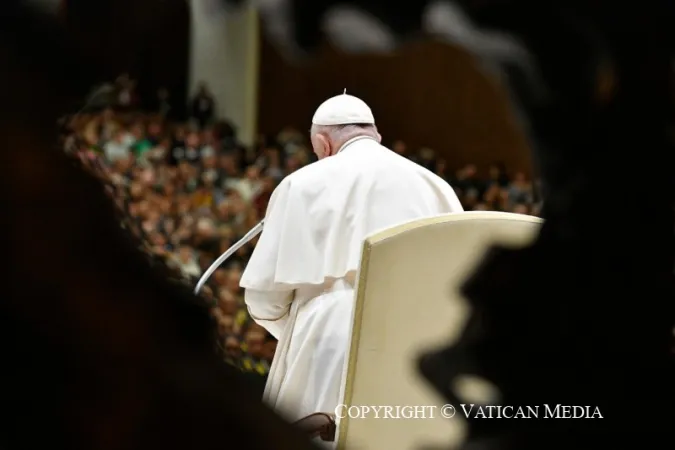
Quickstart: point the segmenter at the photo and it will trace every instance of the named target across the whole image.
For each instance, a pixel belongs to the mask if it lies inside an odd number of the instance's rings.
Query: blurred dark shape
[[[476,374],[496,384],[502,395],[501,405],[572,405],[598,407],[604,418],[580,420],[471,420],[467,449],[548,449],[632,447],[637,448],[672,448],[675,394],[672,348],[675,313],[673,269],[675,261],[673,143],[666,133],[673,122],[672,98],[675,3],[664,0],[622,3],[606,0],[559,2],[504,0],[384,3],[380,1],[293,0],[265,2],[264,18],[277,43],[296,53],[314,51],[325,36],[342,43],[350,37],[324,35],[324,25],[339,4],[350,6],[379,18],[398,43],[424,30],[478,57],[493,74],[503,78],[514,102],[514,110],[532,138],[533,158],[542,180],[544,226],[535,244],[523,250],[494,249],[467,284],[465,293],[475,313],[458,345],[422,357],[421,368],[428,379],[450,402],[465,403],[451,385],[459,374]],[[435,22],[428,15],[430,6],[436,8]],[[356,32],[349,49],[359,45]]]
[[[221,120],[214,123],[214,131],[220,138],[225,140],[227,144],[226,145],[227,148],[231,148],[235,146],[237,142],[236,137],[236,130],[233,124],[227,121]]]
[[[670,351],[674,321],[673,265],[674,261],[673,175],[664,168],[673,165],[673,147],[665,132],[672,119],[672,106],[667,96],[671,88],[672,28],[673,10],[666,3],[646,2],[632,6],[594,2],[584,8],[560,10],[544,4],[514,16],[516,2],[502,4],[498,11],[490,11],[491,3],[485,2],[486,21],[519,37],[535,57],[550,97],[543,103],[522,102],[535,141],[535,157],[544,186],[543,229],[535,245],[520,251],[494,249],[464,289],[475,314],[458,345],[424,357],[421,364],[423,372],[450,402],[467,403],[452,387],[456,376],[470,374],[489,380],[500,389],[503,405],[574,405],[598,407],[604,419],[519,421],[471,420],[468,448],[526,449],[637,447],[672,448],[675,398],[673,357]],[[630,174],[631,183],[619,182],[617,174]],[[634,401],[636,405],[630,413],[626,406]],[[629,37],[619,30],[635,30]],[[520,100],[520,88],[512,89]]]
[[[158,260],[146,260],[130,233],[121,229],[111,200],[106,197],[102,184],[59,150],[57,119],[85,94],[83,87],[92,85],[102,71],[103,57],[82,42],[70,40],[64,29],[51,19],[33,14],[16,1],[5,1],[0,19],[0,53],[6,70],[1,71],[3,110],[0,131],[5,139],[1,162],[4,214],[3,237],[10,250],[8,265],[3,277],[6,290],[0,309],[2,372],[0,379],[0,407],[5,418],[0,427],[0,446],[5,449],[67,448],[72,449],[219,449],[230,445],[251,449],[309,449],[307,439],[261,404],[256,386],[244,380],[238,371],[226,365],[214,352],[215,328],[204,304],[192,294],[190,286],[170,281],[168,269]]]

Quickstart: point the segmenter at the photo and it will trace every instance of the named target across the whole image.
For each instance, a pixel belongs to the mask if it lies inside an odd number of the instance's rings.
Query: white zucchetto
[[[374,117],[370,108],[364,101],[354,96],[345,93],[330,98],[322,103],[317,109],[312,120],[312,124],[325,126],[353,124],[375,124]]]

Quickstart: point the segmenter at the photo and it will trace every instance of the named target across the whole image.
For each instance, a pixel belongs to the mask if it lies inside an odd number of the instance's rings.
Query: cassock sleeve
[[[245,289],[245,300],[249,313],[253,320],[264,328],[278,340],[286,325],[289,315],[290,305],[293,299],[293,292],[260,291],[253,289]]]
[[[242,276],[240,284],[245,290],[244,295],[249,314],[255,322],[262,326],[278,340],[283,331],[289,316],[290,305],[294,296],[293,286],[274,284],[274,275],[284,227],[284,211],[288,203],[288,196],[289,180],[284,180],[275,190],[271,197],[266,211],[264,228],[257,245]]]

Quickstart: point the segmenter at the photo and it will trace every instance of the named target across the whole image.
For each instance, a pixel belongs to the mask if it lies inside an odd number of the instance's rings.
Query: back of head
[[[369,106],[362,100],[346,93],[332,97],[322,103],[317,109],[312,120],[312,146],[319,159],[336,154],[345,143],[351,139],[361,136],[371,137],[379,142],[381,138],[377,131],[373,114]]]
[[[326,126],[330,126],[354,124],[368,124],[375,125],[374,117],[370,108],[364,101],[354,96],[346,94],[335,96],[323,102],[317,109],[312,120],[312,125]]]

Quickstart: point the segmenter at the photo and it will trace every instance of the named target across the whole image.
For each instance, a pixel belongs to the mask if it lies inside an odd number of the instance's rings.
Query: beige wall
[[[216,99],[218,117],[230,120],[237,127],[240,139],[246,144],[254,143],[256,134],[259,45],[258,17],[256,11],[250,6],[238,10],[222,8],[220,2],[209,0],[190,0],[191,16],[191,43],[189,96],[193,96],[200,81],[208,83]]]

